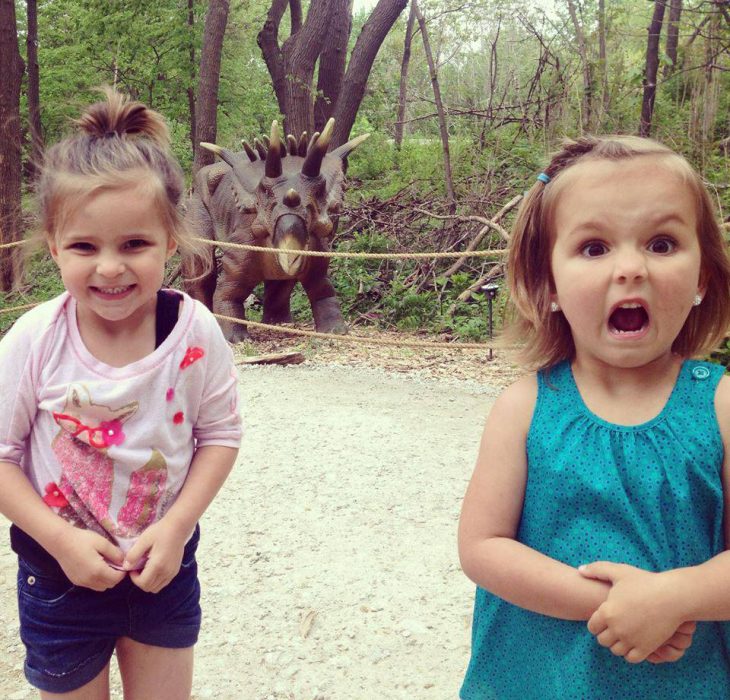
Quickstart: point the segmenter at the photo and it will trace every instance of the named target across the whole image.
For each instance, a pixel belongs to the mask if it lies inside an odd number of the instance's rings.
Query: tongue
[[[616,310],[611,314],[610,321],[611,325],[619,331],[627,332],[640,330],[644,324],[647,317],[644,309],[640,307],[636,308],[621,308]]]

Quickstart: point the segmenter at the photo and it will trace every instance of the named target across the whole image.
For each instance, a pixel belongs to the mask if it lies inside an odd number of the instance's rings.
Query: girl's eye
[[[79,252],[93,252],[94,247],[91,243],[78,241],[69,245],[69,249]]]
[[[582,246],[581,251],[582,255],[586,257],[597,257],[602,255],[607,252],[607,248],[605,244],[601,242],[597,241],[592,241],[587,243]]]
[[[661,254],[668,254],[672,252],[676,249],[676,245],[675,241],[669,238],[664,237],[652,240],[649,245],[649,250],[654,253]]]
[[[146,240],[140,239],[132,239],[126,242],[126,247],[134,249],[146,247],[148,244]]]

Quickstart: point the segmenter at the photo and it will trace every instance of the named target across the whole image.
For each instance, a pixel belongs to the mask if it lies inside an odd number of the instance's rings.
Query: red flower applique
[[[178,425],[182,423],[184,420],[184,416],[183,412],[178,412],[174,414],[173,419],[174,424]]]
[[[102,439],[106,447],[113,445],[121,445],[124,441],[126,436],[123,431],[122,422],[116,419],[109,421],[102,421],[99,427],[102,433]]]
[[[180,364],[180,369],[185,369],[204,356],[204,350],[199,347],[189,347],[186,352],[184,357]]]
[[[45,486],[45,495],[42,500],[50,507],[57,507],[61,508],[69,505],[69,504],[66,498],[55,483],[51,482]]]

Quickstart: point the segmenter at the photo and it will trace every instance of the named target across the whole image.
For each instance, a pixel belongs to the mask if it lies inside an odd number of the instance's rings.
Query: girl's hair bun
[[[140,137],[149,139],[163,148],[167,148],[170,142],[168,129],[161,115],[150,109],[140,102],[133,100],[109,87],[104,87],[99,90],[105,94],[107,100],[90,105],[76,123],[82,132],[91,137],[101,138],[122,137]]]

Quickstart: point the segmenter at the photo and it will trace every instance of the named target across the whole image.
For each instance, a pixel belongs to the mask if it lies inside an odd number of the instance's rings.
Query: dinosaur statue
[[[298,140],[291,135],[281,140],[276,120],[272,124],[270,138],[254,139],[254,148],[244,141],[240,154],[212,144],[200,143],[223,160],[200,169],[195,178],[194,189],[186,208],[186,219],[194,232],[207,239],[288,250],[329,251],[342,205],[345,157],[369,135],[362,135],[327,153],[335,121],[330,119],[321,134],[315,133],[310,140],[304,132]],[[284,252],[278,254],[223,247],[218,267],[214,258],[214,246],[210,246],[211,271],[200,277],[200,267],[189,262],[185,264],[186,291],[220,315],[245,319],[244,302],[260,282],[264,281],[263,322],[276,324],[291,321],[290,296],[297,281],[301,282],[309,298],[316,330],[322,332],[347,333],[347,327],[327,274],[329,259]],[[221,320],[220,324],[227,341],[238,342],[249,336],[244,325]]]

